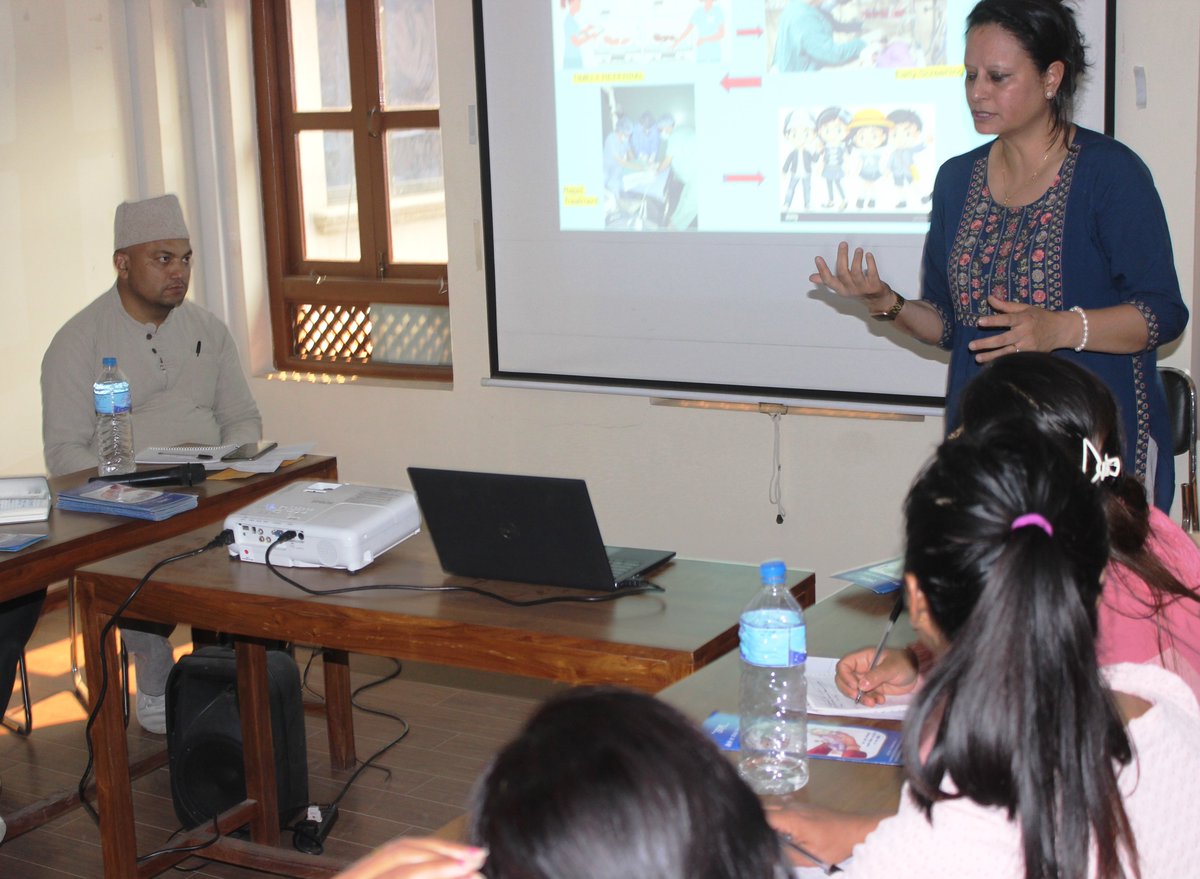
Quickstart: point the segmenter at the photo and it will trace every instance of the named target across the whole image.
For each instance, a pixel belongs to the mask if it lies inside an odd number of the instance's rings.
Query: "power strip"
[[[308,807],[306,817],[293,826],[293,844],[296,849],[307,854],[319,855],[323,853],[323,843],[338,816],[338,808],[336,804],[332,805],[324,812],[319,805],[313,804]]]

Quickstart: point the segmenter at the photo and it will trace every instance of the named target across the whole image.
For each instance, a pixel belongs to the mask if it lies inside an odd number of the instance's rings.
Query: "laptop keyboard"
[[[641,566],[640,561],[636,559],[622,558],[619,550],[612,548],[606,547],[609,560],[615,582],[621,583],[633,576]]]

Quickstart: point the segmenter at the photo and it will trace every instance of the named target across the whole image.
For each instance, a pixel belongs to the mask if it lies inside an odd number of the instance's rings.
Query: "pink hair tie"
[[[1013,520],[1010,529],[1014,531],[1023,527],[1034,526],[1041,528],[1048,536],[1053,536],[1053,528],[1049,521],[1041,515],[1036,513],[1028,513],[1020,516]]]

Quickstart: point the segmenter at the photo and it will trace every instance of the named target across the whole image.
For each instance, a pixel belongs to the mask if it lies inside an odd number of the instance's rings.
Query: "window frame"
[[[308,358],[296,352],[295,308],[305,304],[366,309],[372,304],[449,307],[448,263],[397,263],[388,258],[390,199],[386,167],[387,132],[411,129],[440,129],[440,107],[383,110],[377,3],[372,0],[345,0],[351,101],[349,110],[297,112],[294,108],[287,0],[260,0],[252,4],[253,58],[272,346],[275,365],[281,370],[444,382],[452,381],[452,366]],[[352,132],[357,194],[360,259],[356,262],[304,259],[304,235],[297,133],[309,130],[335,130]]]

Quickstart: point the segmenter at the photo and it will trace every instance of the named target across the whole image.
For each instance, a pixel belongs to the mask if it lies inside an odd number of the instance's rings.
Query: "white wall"
[[[942,421],[896,422],[792,416],[782,419],[782,473],[787,519],[778,526],[768,492],[772,471],[772,424],[764,415],[656,407],[645,399],[480,387],[488,371],[485,289],[478,258],[479,178],[477,149],[468,142],[469,109],[475,100],[469,0],[440,0],[438,7],[456,384],[452,389],[420,388],[380,382],[328,385],[252,379],[269,437],[282,441],[317,440],[321,451],[337,454],[346,480],[405,486],[404,466],[414,464],[583,476],[589,483],[607,541],[662,546],[686,556],[753,562],[772,555],[817,571],[823,594],[839,586],[828,574],[894,554],[899,549],[899,505],[911,478],[941,436]],[[89,19],[88,12],[121,19],[121,9],[153,9],[152,18],[129,30],[136,44],[147,26],[171,40],[184,0],[0,0],[0,41],[8,26],[17,29],[15,76],[0,81],[0,193],[18,192],[17,211],[4,213],[14,232],[0,237],[9,270],[0,297],[11,315],[28,311],[30,324],[11,322],[2,332],[17,343],[16,363],[26,419],[0,437],[5,472],[37,472],[41,467],[37,375],[41,354],[58,324],[108,285],[112,207],[137,193],[133,170],[122,165],[129,140],[122,129],[128,75],[118,60],[92,66],[86,85],[57,71],[70,69],[79,53],[119,57],[129,40],[120,26],[77,45],[66,17]],[[1145,65],[1151,81],[1151,104],[1144,112],[1121,106],[1119,133],[1147,159],[1163,189],[1187,300],[1191,301],[1195,278],[1197,119],[1200,54],[1196,40],[1174,37],[1200,31],[1192,0],[1136,0],[1141,19],[1128,23],[1120,63]],[[207,0],[210,12],[230,12],[230,55],[244,66],[246,46],[236,34],[245,0]],[[261,310],[250,315],[252,361],[259,374],[269,369]],[[63,109],[82,103],[108,127],[84,139]],[[109,176],[64,174],[98,153],[111,158]],[[261,265],[247,258],[246,299],[261,304]],[[240,142],[236,150],[241,183],[255,166]],[[1192,367],[1191,334],[1169,362]],[[23,113],[11,123],[5,111],[14,88]],[[53,94],[44,102],[29,94],[31,77]],[[246,97],[235,83],[232,105],[246,108]],[[0,42],[0,78],[11,54]],[[54,297],[39,295],[48,278],[56,285]]]

